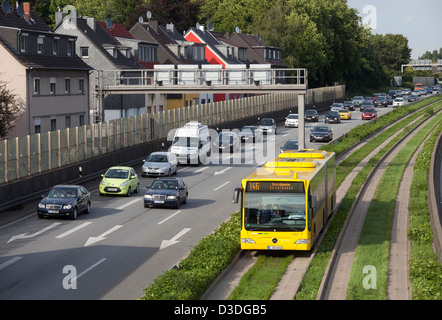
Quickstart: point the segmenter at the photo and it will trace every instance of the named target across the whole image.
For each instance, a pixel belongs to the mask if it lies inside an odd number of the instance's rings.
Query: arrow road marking
[[[231,169],[233,168],[231,167],[226,167],[226,168],[220,171],[216,171],[214,174],[215,176],[221,174],[222,174]]]
[[[181,231],[171,239],[169,240],[163,240],[159,249],[160,250],[164,249],[165,248],[180,242],[176,240],[181,237],[185,234],[191,230],[191,228],[185,228]]]
[[[25,239],[34,237],[57,226],[62,223],[58,222],[56,222],[39,231],[29,235],[26,233],[25,233],[11,237],[7,243],[9,243],[17,239]]]
[[[103,233],[97,237],[89,237],[84,246],[85,247],[100,241],[105,240],[107,235],[117,230],[123,226],[124,225],[115,225],[115,226]]]

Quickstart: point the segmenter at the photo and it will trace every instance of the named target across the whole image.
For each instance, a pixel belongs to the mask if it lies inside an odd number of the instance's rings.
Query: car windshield
[[[337,112],[342,113],[348,113],[348,110],[344,109],[341,109]]]
[[[304,230],[306,225],[305,204],[305,194],[301,193],[286,193],[282,194],[278,193],[263,193],[246,192],[244,202],[244,215],[245,213],[244,225],[247,230],[273,230],[280,231],[291,230],[300,231]]]
[[[262,121],[261,119],[260,125],[269,126],[271,126],[273,123],[271,119],[263,119]]]
[[[316,113],[316,112],[312,110],[309,110],[305,111],[305,114],[308,115],[315,115]]]
[[[159,154],[150,154],[146,160],[146,162],[168,162],[167,155]]]
[[[229,141],[234,139],[234,134],[232,133],[220,133],[218,137],[219,140],[222,141]]]
[[[77,189],[75,188],[55,188],[51,189],[47,196],[49,198],[76,198],[77,196]]]
[[[328,132],[328,128],[326,127],[315,127],[313,130],[313,132],[317,133],[318,132]]]
[[[326,116],[329,117],[334,117],[338,116],[338,113],[336,112],[328,112]]]
[[[254,132],[256,129],[256,127],[248,126],[244,127],[241,129],[241,132]]]
[[[365,109],[364,112],[367,113],[372,113],[377,112],[373,109]]]
[[[173,142],[173,146],[194,147],[198,147],[198,138],[190,137],[175,137]]]
[[[110,169],[106,172],[105,177],[106,178],[125,179],[127,179],[129,174],[129,170],[125,169]]]
[[[298,149],[298,141],[288,141],[284,144],[283,148],[286,149],[294,149],[294,150]]]
[[[296,114],[291,114],[287,116],[287,119],[298,119],[298,115]]]
[[[178,183],[177,181],[165,180],[156,180],[152,183],[151,188],[151,189],[155,190],[164,189],[174,189],[178,188]]]

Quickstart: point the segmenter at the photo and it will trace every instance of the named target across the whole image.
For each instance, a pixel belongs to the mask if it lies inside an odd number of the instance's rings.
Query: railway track
[[[377,161],[360,190],[349,212],[332,252],[316,297],[318,299],[345,299],[349,275],[369,204],[383,173],[390,162],[403,146],[431,120],[441,112],[440,110],[432,116],[421,115],[392,134],[375,148],[356,165],[341,183],[337,191],[337,204],[333,217],[347,193],[353,180],[366,165],[378,157]],[[292,300],[299,291],[303,278],[317,252],[319,246],[333,219],[330,219],[325,229],[321,234],[313,251],[308,253],[297,252],[270,298],[277,300]],[[400,217],[395,218],[394,228],[401,228],[400,232],[392,231],[396,240],[392,246],[396,263],[391,264],[391,268],[403,267],[398,278],[399,270],[390,270],[394,275],[394,293],[389,293],[389,298],[410,299],[407,270],[403,270],[404,263],[408,268],[407,257],[407,235],[406,226],[404,234],[404,223],[406,223],[406,211],[402,208],[396,211],[402,213]],[[227,299],[231,291],[238,283],[241,278],[255,262],[260,253],[252,252],[240,252],[234,262],[221,276],[219,280],[206,292],[202,299],[222,300]],[[343,161],[357,150],[391,128],[400,121],[413,115],[409,114],[374,133],[341,155],[337,158],[338,164]],[[437,101],[416,110],[416,112],[429,106],[442,106],[441,102]],[[407,190],[407,184],[403,184],[401,190]],[[409,164],[410,168],[414,162],[413,158]],[[400,200],[401,205],[407,205]],[[382,157],[378,156],[383,153]]]

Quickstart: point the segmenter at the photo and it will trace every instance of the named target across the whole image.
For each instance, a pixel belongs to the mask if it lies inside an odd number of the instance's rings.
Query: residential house
[[[131,52],[132,48],[121,44],[110,35],[94,17],[81,17],[64,16],[63,12],[55,12],[55,20],[56,25],[54,31],[61,34],[69,34],[77,37],[77,53],[79,57],[97,71],[92,74],[90,81],[91,90],[90,101],[94,117],[94,122],[104,121],[146,113],[146,94],[107,94],[102,97],[94,94],[94,89],[97,80],[98,71],[102,73],[102,85],[112,84],[117,73],[123,83],[131,84],[131,81],[137,81],[129,78],[136,77],[144,67],[137,62],[133,57]]]
[[[7,89],[12,91],[22,103],[22,115],[15,121],[13,130],[8,134],[8,138],[46,132],[88,124],[90,111],[89,100],[89,73],[91,68],[75,54],[77,38],[73,35],[57,34],[53,33],[47,24],[34,12],[30,8],[30,4],[26,2],[16,8],[10,8],[4,1],[0,14],[0,81],[7,82]]]
[[[247,67],[248,63],[244,50],[247,50],[244,48],[232,45],[223,40],[221,34],[217,33],[210,27],[207,30],[204,25],[196,24],[198,25],[188,30],[184,36],[184,38],[188,41],[205,44],[205,53],[207,61],[211,64],[220,66],[224,69],[227,68],[231,69],[236,68],[243,69]],[[215,102],[239,98],[243,95],[219,94],[213,94],[213,101]],[[243,78],[240,70],[236,72],[231,72],[227,76],[230,82],[228,83],[233,83]]]
[[[159,65],[157,52],[158,50],[158,44],[155,42],[142,41],[134,38],[132,34],[121,24],[117,23],[112,23],[109,19],[105,22],[98,22],[104,30],[112,36],[117,42],[126,47],[130,47],[131,49],[132,57],[141,65],[145,68],[152,71],[147,71],[147,84],[152,84],[154,76],[153,70],[155,65]],[[166,105],[166,98],[164,94],[152,93],[145,94],[145,101],[146,113],[150,113],[164,110]]]
[[[168,24],[166,27],[158,25],[158,21],[152,20],[148,22],[137,22],[129,31],[135,38],[144,41],[158,43],[158,60],[160,64],[153,67],[158,70],[157,74],[161,77],[161,71],[164,72],[165,78],[158,78],[159,81],[165,81],[169,74],[174,74],[174,83],[179,83],[180,80],[194,74],[194,70],[208,64],[205,58],[204,51],[204,45],[198,43],[188,42],[176,29],[173,24]],[[177,93],[175,94],[167,94],[167,109],[185,107],[201,103],[199,94],[185,94]]]

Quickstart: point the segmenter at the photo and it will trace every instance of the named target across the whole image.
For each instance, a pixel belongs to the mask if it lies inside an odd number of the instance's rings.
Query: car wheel
[[[177,202],[175,205],[175,209],[179,209],[180,203],[181,200],[179,198]]]
[[[131,189],[129,186],[126,196],[129,197],[131,196]]]
[[[135,192],[136,193],[138,194],[139,192],[139,183],[138,182]]]
[[[91,203],[90,200],[87,204],[87,206],[85,212],[87,214],[91,213],[90,212]]]
[[[188,195],[186,192],[186,196],[183,201],[183,204],[186,204],[187,203],[187,199]]]
[[[71,215],[70,214],[70,218],[73,220],[76,220],[78,213],[77,208],[74,208],[74,209]]]
[[[43,219],[44,217],[44,215],[39,213],[38,212],[38,217],[39,219]]]
[[[171,169],[169,168],[167,176],[170,177],[171,175]]]

